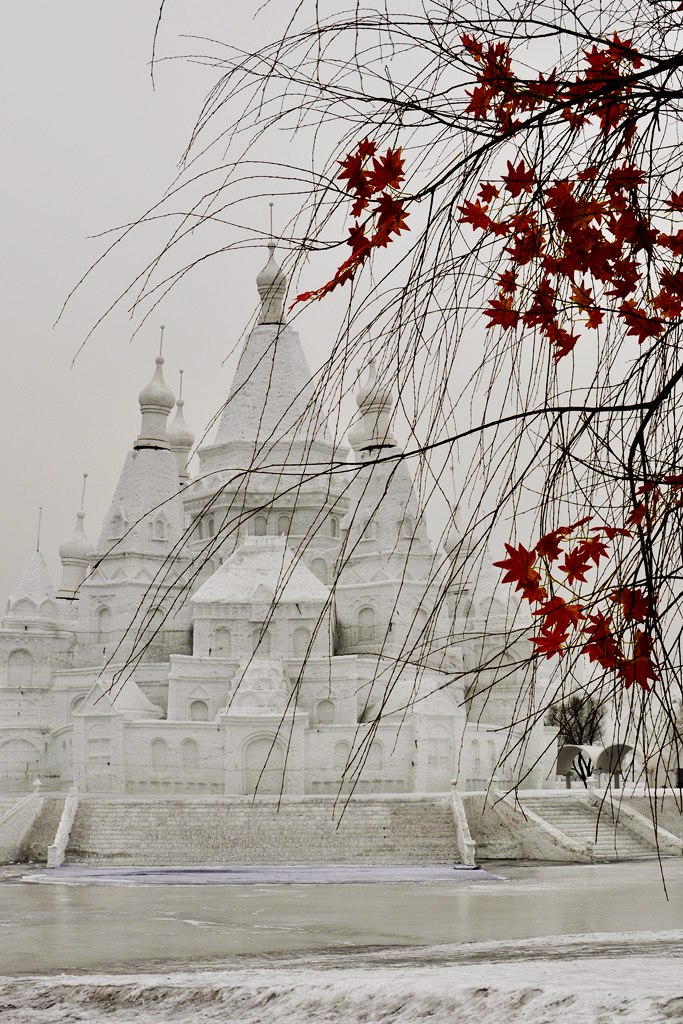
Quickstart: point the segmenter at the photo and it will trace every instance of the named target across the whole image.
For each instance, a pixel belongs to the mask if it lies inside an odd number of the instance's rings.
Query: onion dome
[[[171,450],[175,453],[178,466],[179,481],[184,484],[189,478],[187,467],[190,452],[195,442],[195,435],[183,416],[184,400],[181,393],[176,401],[176,415],[167,430],[167,437]],[[182,375],[181,377],[181,391],[182,393]]]
[[[167,438],[172,448],[180,447],[190,449],[194,444],[195,440],[195,436],[193,431],[185,419],[183,413],[184,401],[181,397],[176,400],[176,414],[167,431]]]
[[[348,433],[348,440],[354,450],[382,447],[392,447],[397,445],[391,429],[391,413],[394,401],[389,384],[381,384],[377,379],[375,360],[370,361],[367,381],[360,387],[356,397],[356,402],[359,408],[359,416],[352,425]]]
[[[71,537],[60,546],[59,553],[62,564],[62,577],[59,589],[56,596],[60,599],[72,601],[77,595],[78,589],[86,577],[93,549],[83,529],[83,523],[85,516],[85,512],[81,510],[77,514],[75,529]]]
[[[135,449],[146,448],[170,448],[166,436],[166,421],[175,404],[175,396],[165,382],[163,376],[163,370],[164,358],[160,355],[156,357],[156,368],[153,378],[139,393],[139,401],[142,418],[141,432],[135,444]]]
[[[83,529],[83,523],[85,516],[85,512],[81,510],[77,514],[76,524],[73,533],[70,538],[63,542],[59,549],[59,555],[62,562],[67,560],[82,561],[87,562],[93,549]]]
[[[284,300],[287,288],[287,278],[275,259],[274,254],[276,248],[275,243],[271,241],[268,245],[270,255],[267,264],[258,275],[256,281],[261,301],[261,311],[258,321],[259,325],[284,323]]]

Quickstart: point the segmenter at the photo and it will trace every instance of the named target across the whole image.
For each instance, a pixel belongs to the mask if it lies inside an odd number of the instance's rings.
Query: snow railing
[[[22,798],[0,817],[0,863],[12,863],[17,861],[21,855],[22,845],[43,807],[44,799],[40,794],[41,786],[40,780],[36,779],[33,784],[33,792]]]
[[[493,806],[498,810],[505,825],[521,839],[524,855],[530,859],[539,859],[591,863],[595,861],[594,844],[590,841],[584,844],[577,842],[562,832],[523,803],[523,793],[520,793],[520,800],[516,801],[512,795],[498,790],[492,785],[488,791],[488,799],[493,801]]]
[[[72,787],[66,797],[54,843],[48,846],[47,868],[57,868],[63,864],[71,830],[79,804],[79,795],[77,787]]]
[[[620,822],[635,835],[649,844],[653,851],[657,851],[663,856],[683,856],[683,840],[673,834],[661,826],[656,826],[652,820],[627,804],[625,800],[619,795],[622,791],[611,793],[607,791],[603,793],[588,789],[586,796],[592,807],[600,809],[604,805],[616,821]]]
[[[454,781],[451,785],[451,802],[456,832],[456,840],[459,859],[459,864],[470,867],[476,866],[475,855],[475,843],[471,835],[463,802]]]

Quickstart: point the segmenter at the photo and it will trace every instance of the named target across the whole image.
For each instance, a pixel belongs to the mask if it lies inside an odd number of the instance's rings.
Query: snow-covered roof
[[[325,602],[329,595],[329,590],[302,561],[297,561],[294,554],[287,546],[284,537],[264,536],[245,537],[236,550],[210,578],[200,587],[191,600],[195,604],[220,603],[250,603],[272,601],[274,597],[278,603],[311,602]]]

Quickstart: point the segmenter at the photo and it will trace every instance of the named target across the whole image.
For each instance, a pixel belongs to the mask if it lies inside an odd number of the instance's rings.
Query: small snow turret
[[[184,401],[182,397],[182,382],[183,372],[181,369],[179,394],[176,404],[176,414],[167,431],[167,438],[171,448],[175,455],[177,461],[180,484],[186,483],[189,478],[188,463],[191,451],[195,441],[195,435],[183,416]]]
[[[271,324],[284,324],[284,300],[287,288],[287,278],[276,261],[274,255],[276,245],[272,240],[268,245],[270,255],[267,264],[257,277],[256,281],[261,301],[261,310],[258,322],[260,325]]]
[[[139,393],[139,401],[142,418],[141,430],[134,446],[135,451],[145,448],[156,448],[169,449],[170,447],[166,432],[167,419],[175,404],[175,396],[165,382],[163,376],[164,357],[160,353],[156,358],[156,368],[153,378]]]
[[[367,381],[359,389],[356,399],[360,414],[348,431],[348,440],[355,452],[360,452],[371,448],[394,447],[396,443],[391,426],[391,416],[393,401],[390,386],[381,384],[377,379],[376,364],[374,358],[369,364]]]
[[[76,597],[78,589],[87,575],[92,550],[92,546],[85,533],[83,527],[85,512],[81,509],[77,514],[75,527],[72,536],[60,546],[59,553],[63,569],[60,587],[56,595],[58,599],[71,600]]]

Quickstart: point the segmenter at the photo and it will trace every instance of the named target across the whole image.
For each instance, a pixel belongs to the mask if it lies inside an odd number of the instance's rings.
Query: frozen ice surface
[[[0,1019],[3,1024],[106,1024],[199,1024],[216,1021],[228,1024],[451,1024],[464,1018],[480,1024],[577,1024],[660,1024],[683,1021],[683,859],[665,863],[668,901],[656,862],[585,866],[494,866],[500,879],[476,879],[477,872],[462,873],[450,884],[446,881],[306,884],[262,879],[250,884],[66,884],[25,884],[13,879],[0,886],[0,975]]]

